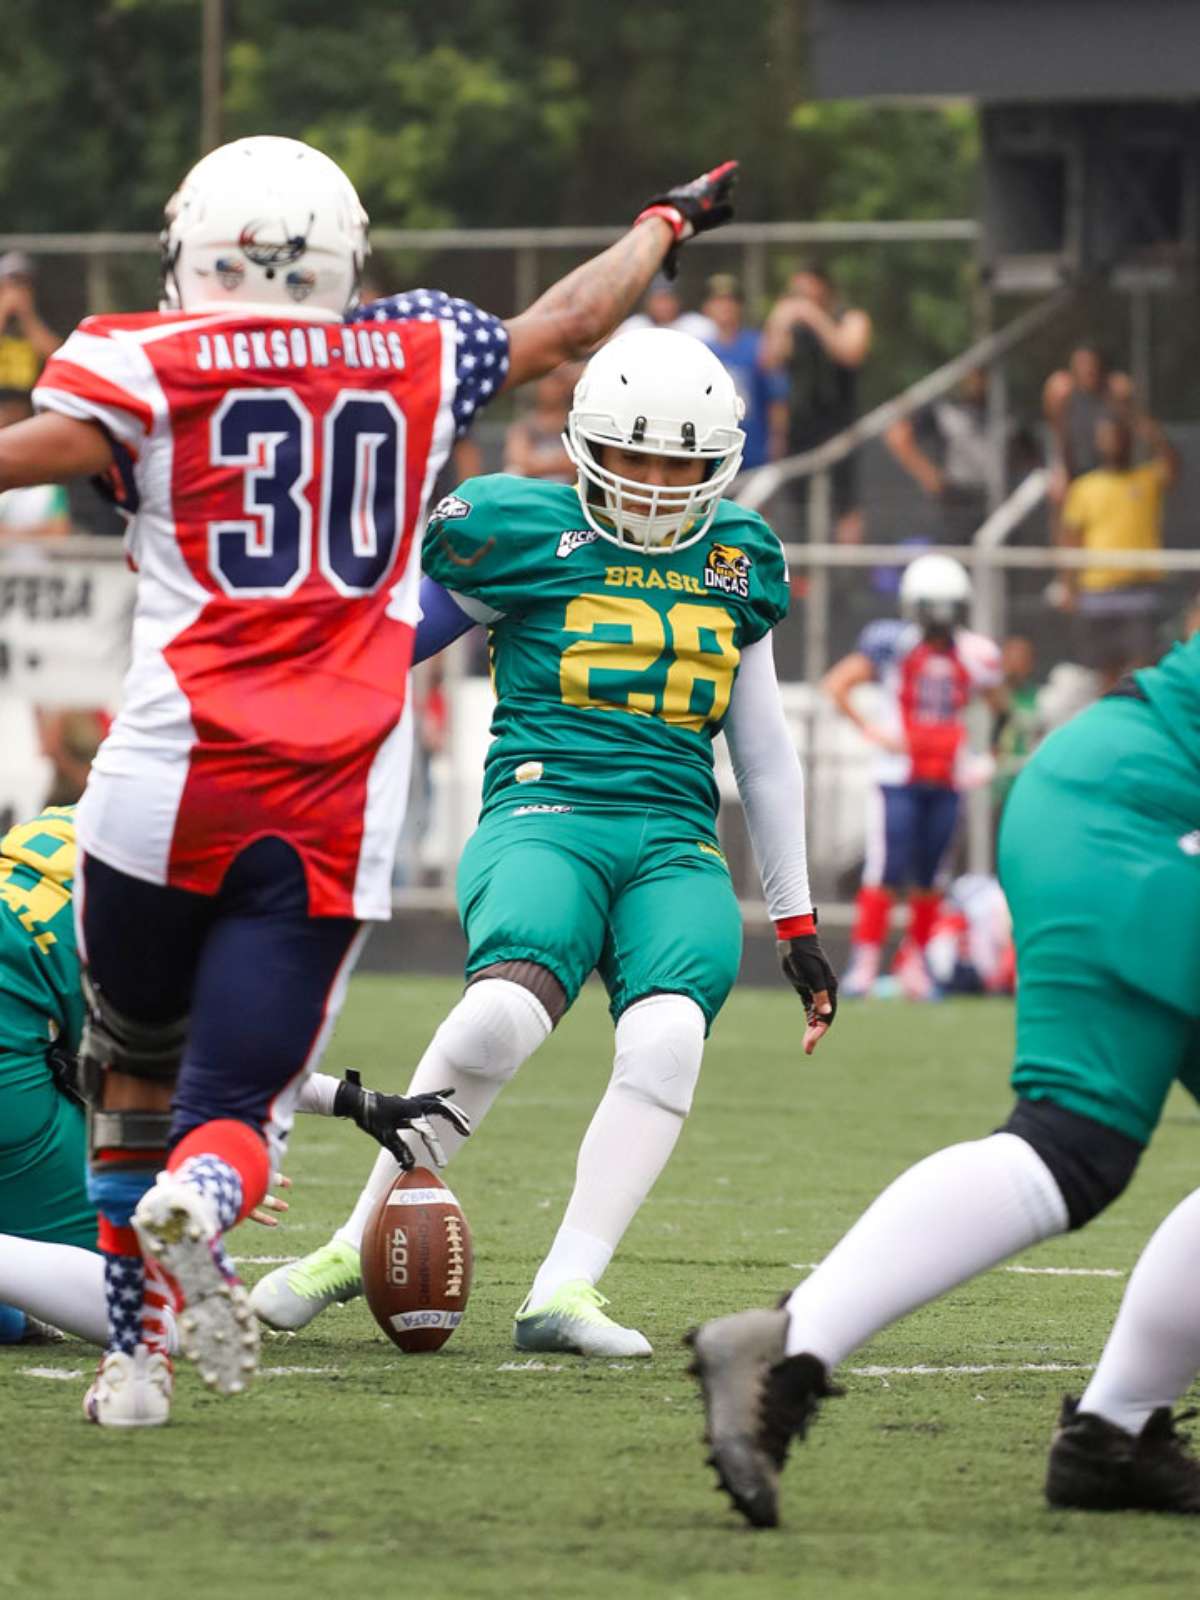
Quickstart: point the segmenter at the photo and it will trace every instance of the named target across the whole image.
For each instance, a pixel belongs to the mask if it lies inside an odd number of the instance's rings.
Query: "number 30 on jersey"
[[[343,390],[336,398],[322,421],[322,468],[316,519],[307,492],[314,473],[314,417],[291,389],[241,390],[228,396],[212,417],[210,457],[213,467],[242,469],[244,515],[208,523],[208,559],[211,573],[224,592],[235,598],[283,598],[293,593],[311,572],[314,556],[320,571],[339,594],[350,597],[370,594],[390,572],[404,524],[405,416],[391,395],[377,391]]]

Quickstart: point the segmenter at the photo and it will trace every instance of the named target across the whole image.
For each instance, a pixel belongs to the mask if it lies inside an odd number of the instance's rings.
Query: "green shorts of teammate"
[[[464,850],[457,875],[458,906],[469,946],[467,976],[497,962],[530,959],[555,974],[572,1003],[590,972],[597,967],[606,986],[614,1019],[638,1000],[657,993],[684,994],[700,1007],[710,1028],[735,980],[741,956],[742,922],[725,861],[715,838],[664,812],[643,808],[541,807],[513,802],[486,814]]]
[[[96,1211],[87,1198],[85,1120],[80,1107],[57,1090],[47,1060],[48,1020],[44,1012],[27,1001],[0,990],[0,1232],[95,1250],[97,1238]]]
[[[1148,704],[1131,698],[1102,699],[1048,738],[1018,778],[1004,812],[999,845],[999,873],[1012,911],[1018,966],[1015,1089],[1024,1099],[1049,1101],[1104,1124],[1143,1144],[1148,1143],[1175,1079],[1200,1099],[1200,771]]]

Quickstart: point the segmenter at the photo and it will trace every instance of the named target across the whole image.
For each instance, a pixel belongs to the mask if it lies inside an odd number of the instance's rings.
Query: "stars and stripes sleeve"
[[[369,302],[352,313],[351,321],[385,321],[390,320],[445,321],[454,325],[457,348],[456,363],[456,388],[452,411],[459,436],[468,430],[477,413],[500,392],[509,368],[509,337],[503,320],[467,301],[438,290],[418,289]]]

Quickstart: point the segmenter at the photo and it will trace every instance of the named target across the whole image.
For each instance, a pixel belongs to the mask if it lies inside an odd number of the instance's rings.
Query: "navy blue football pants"
[[[173,1101],[170,1147],[198,1125],[226,1117],[248,1123],[267,1136],[274,1164],[282,1153],[296,1095],[307,1070],[316,1063],[336,1016],[366,931],[355,918],[310,918],[304,873],[298,855],[281,840],[259,839],[238,857],[215,896],[151,884],[122,873],[95,857],[84,857],[79,912],[81,947],[90,977],[117,1010],[137,1023],[154,1024],[191,1018]]]
[[[910,783],[902,785],[880,785],[883,804],[883,862],[878,881],[890,889],[931,889],[953,836],[959,813],[959,794],[951,788],[928,783]]]

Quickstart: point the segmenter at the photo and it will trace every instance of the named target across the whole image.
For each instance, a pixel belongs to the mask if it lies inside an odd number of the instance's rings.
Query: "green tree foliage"
[[[603,10],[586,0],[449,0],[423,7],[351,0],[226,0],[223,115],[226,137],[269,130],[308,139],[326,149],[350,170],[377,225],[500,226],[621,221],[648,194],[731,154],[744,162],[739,214],[748,219],[933,217],[971,214],[977,151],[972,113],[807,102],[805,6],[788,0],[677,0],[651,7],[622,0]],[[0,230],[153,229],[174,183],[199,152],[202,6],[192,0],[5,0],[8,89],[0,101]],[[877,379],[888,386],[963,343],[969,322],[965,251],[931,246],[842,252],[826,256],[848,298],[872,309],[883,332]]]

